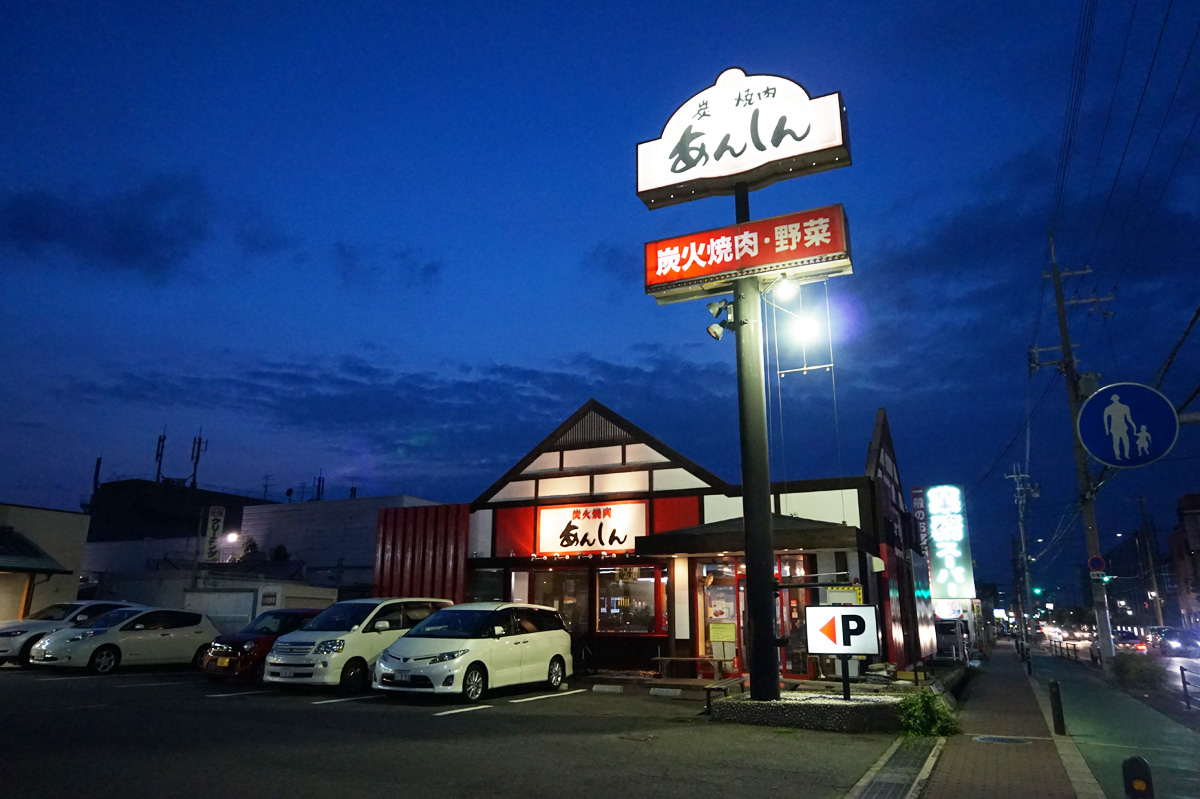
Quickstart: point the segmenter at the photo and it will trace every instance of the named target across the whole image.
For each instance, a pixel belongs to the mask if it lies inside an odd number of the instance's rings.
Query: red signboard
[[[848,235],[844,209],[840,204],[648,243],[645,247],[645,292],[667,302],[696,297],[719,289],[736,278],[783,273],[790,277],[816,277],[849,274],[851,270]]]

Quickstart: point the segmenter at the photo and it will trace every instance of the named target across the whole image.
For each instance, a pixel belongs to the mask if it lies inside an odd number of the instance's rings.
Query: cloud
[[[87,268],[124,271],[161,281],[179,268],[212,235],[213,209],[211,198],[195,176],[159,176],[129,191],[95,199],[43,191],[29,191],[10,194],[0,206],[0,243],[30,256],[59,251],[75,257]]]
[[[616,364],[580,354],[536,368],[504,364],[450,366],[442,371],[402,371],[349,356],[323,368],[307,362],[256,362],[235,373],[206,375],[163,371],[129,372],[104,380],[73,379],[59,388],[62,396],[100,406],[115,404],[167,410],[187,403],[209,413],[259,419],[289,440],[302,430],[306,439],[354,461],[352,471],[365,480],[440,499],[470,500],[592,396],[709,468],[729,461],[737,441],[736,384],[731,365],[694,363],[660,354],[634,365]],[[695,429],[711,431],[702,439],[695,438]],[[375,474],[367,474],[362,460],[371,463]]]
[[[597,243],[584,257],[581,264],[582,269],[589,274],[595,273],[616,278],[622,286],[628,286],[632,281],[635,285],[643,279],[643,265],[641,252],[637,247],[615,245],[609,242]]]
[[[390,280],[405,288],[430,290],[439,285],[445,268],[444,262],[436,259],[422,259],[413,249],[401,248],[388,252],[385,248],[338,241],[333,245],[331,255],[334,271],[342,287],[350,289],[373,289]]]

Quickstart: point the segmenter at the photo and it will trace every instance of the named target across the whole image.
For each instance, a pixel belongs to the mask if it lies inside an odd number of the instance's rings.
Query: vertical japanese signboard
[[[224,523],[225,508],[220,506],[214,506],[209,508],[201,558],[204,562],[214,562],[220,559],[219,545]]]
[[[975,595],[970,543],[966,525],[962,490],[959,486],[943,485],[924,488],[912,488],[912,505],[918,533],[928,546],[931,568],[930,593],[935,605],[935,614],[942,618],[961,617]]]

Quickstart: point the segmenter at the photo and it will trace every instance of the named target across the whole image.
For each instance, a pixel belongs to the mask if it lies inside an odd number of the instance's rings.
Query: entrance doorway
[[[743,632],[745,628],[745,566],[742,558],[730,556],[716,559],[699,559],[696,563],[697,591],[697,655],[720,660],[725,673],[744,673],[746,669],[747,651]],[[787,643],[778,649],[782,675],[796,680],[815,676],[807,650],[804,621],[806,605],[817,601],[816,589],[786,588],[780,590],[776,607],[775,636]],[[776,559],[776,578],[786,581],[816,572],[816,555],[786,554]],[[711,668],[701,667],[705,676],[711,674]]]

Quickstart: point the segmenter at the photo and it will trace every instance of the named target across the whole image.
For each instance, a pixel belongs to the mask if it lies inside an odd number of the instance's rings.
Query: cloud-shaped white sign
[[[783,179],[851,164],[845,117],[839,92],[811,99],[801,86],[785,78],[769,75],[748,75],[734,67],[720,74],[715,83],[680,106],[667,122],[660,138],[637,145],[638,195],[651,209],[708,196],[733,194],[737,183],[745,182],[751,191]]]

